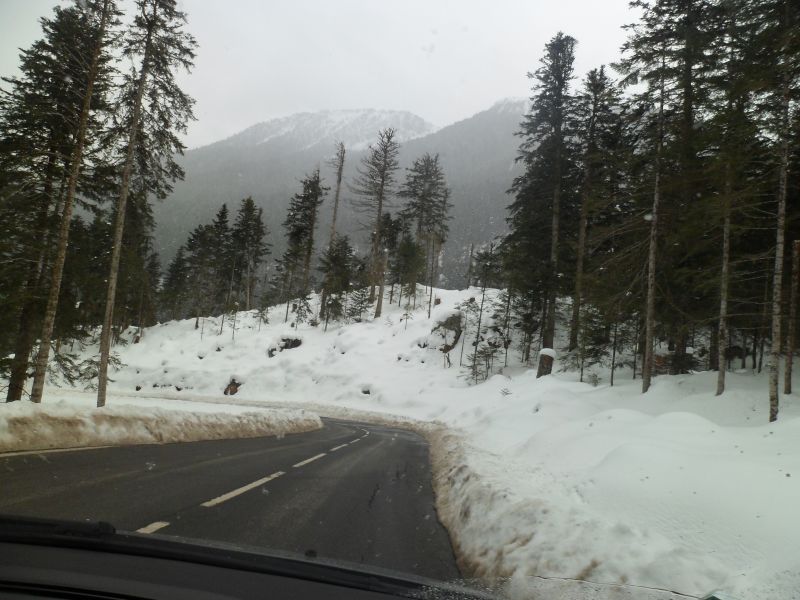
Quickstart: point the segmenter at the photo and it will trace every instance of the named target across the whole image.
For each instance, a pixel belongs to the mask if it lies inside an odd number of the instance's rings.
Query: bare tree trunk
[[[433,247],[431,252],[429,286],[429,293],[428,314],[428,318],[430,318],[431,314],[433,298],[434,276],[434,261],[436,257],[436,251],[435,242],[433,242]]]
[[[467,287],[471,287],[472,271],[473,260],[474,244],[471,242],[468,263],[468,269],[466,277],[467,279]]]
[[[475,349],[473,354],[472,365],[474,383],[477,384],[478,377],[477,358],[480,342],[483,309],[484,308],[486,285],[485,268],[484,270],[484,275],[482,283],[481,298],[481,302],[479,310],[479,314],[475,338]],[[491,255],[491,245],[490,247],[490,257]],[[488,371],[487,376],[488,378]]]
[[[791,282],[789,302],[789,313],[787,339],[784,379],[784,394],[792,394],[793,359],[796,347],[797,313],[798,303],[800,299],[798,296],[798,288],[800,285],[800,240],[795,240],[793,244],[792,263]]]
[[[611,368],[610,373],[610,386],[614,387],[614,380],[616,365],[616,357],[618,334],[618,321],[619,320],[615,319],[613,331],[612,346]]]
[[[763,362],[765,350],[765,341],[767,337],[769,328],[769,315],[770,311],[769,300],[769,291],[771,282],[769,274],[765,278],[765,285],[762,306],[762,310],[761,323],[759,329],[759,355],[757,368],[757,372],[760,374],[763,368]]]
[[[95,81],[98,73],[99,60],[102,50],[104,37],[110,14],[110,0],[104,0],[97,42],[93,52],[87,76],[87,85],[82,105],[78,129],[70,161],[70,169],[67,187],[67,192],[62,210],[56,254],[52,268],[50,287],[35,366],[31,398],[33,402],[41,402],[42,398],[50,349],[68,244],[71,221],[78,178],[82,164],[84,146]]]
[[[336,184],[334,198],[334,202],[329,240],[329,246],[332,244],[336,234],[336,230],[338,210],[345,158],[345,147],[342,142],[338,142],[336,155],[332,163],[336,170]]]
[[[245,284],[245,310],[250,310],[251,282],[251,264],[249,258],[246,261]]]
[[[725,390],[725,378],[726,374],[725,363],[725,356],[727,347],[724,341],[727,337],[728,298],[729,288],[730,229],[731,223],[730,172],[726,173],[725,195],[723,209],[723,233],[722,256],[720,283],[720,301],[718,347],[718,371],[716,395],[721,395]]]
[[[779,367],[781,347],[782,289],[785,236],[788,167],[789,159],[790,116],[789,111],[789,83],[785,81],[783,86],[781,147],[776,232],[776,242],[772,297],[772,311],[771,344],[769,368],[769,402],[770,406],[769,421],[773,422],[777,420],[779,409]]]
[[[381,220],[383,211],[384,191],[384,186],[382,182],[379,190],[378,197],[377,213],[374,231],[374,238],[372,246],[372,273],[369,297],[369,302],[375,301],[375,294],[378,276],[378,272],[381,271],[382,259],[380,255],[381,245]]]
[[[303,270],[303,282],[302,293],[307,294],[309,291],[310,275],[310,265],[313,252],[314,234],[314,230],[316,225],[317,213],[316,206],[311,213],[311,220],[309,230],[308,243],[307,241],[305,252]]]
[[[636,379],[637,364],[637,360],[640,348],[641,324],[640,318],[638,316],[636,322],[636,327],[634,339],[633,352],[632,379]]]
[[[554,177],[556,183],[553,190],[553,199],[551,233],[550,274],[546,319],[542,339],[542,347],[553,349],[554,344],[558,267],[559,229],[561,185],[561,142],[559,141],[556,150]],[[537,378],[551,374],[554,360],[552,356],[540,352],[537,373]],[[554,135],[561,136],[560,130]]]
[[[576,267],[575,282],[570,329],[569,350],[572,351],[578,346],[578,335],[581,324],[580,322],[582,297],[584,262],[588,217],[588,192],[584,190],[581,206],[581,210],[579,224]]]
[[[644,356],[642,368],[642,392],[645,393],[650,389],[653,367],[654,338],[655,322],[655,278],[658,232],[658,222],[660,199],[660,193],[661,161],[664,131],[664,107],[665,95],[663,70],[665,66],[665,60],[662,55],[662,72],[660,82],[660,92],[658,126],[658,134],[655,165],[655,176],[649,241],[648,262],[647,295],[646,299]]]
[[[97,407],[105,407],[107,391],[107,377],[116,290],[122,247],[126,208],[137,140],[141,121],[142,103],[149,66],[152,41],[152,24],[148,31],[143,60],[134,103],[132,120],[128,134],[128,143],[125,162],[122,174],[121,186],[115,209],[116,211],[111,259],[107,288],[106,307],[100,341],[100,361],[98,373]],[[153,17],[155,17],[156,5],[154,5]]]
[[[383,299],[385,287],[385,274],[387,259],[387,252],[385,249],[382,256],[381,265],[381,271],[379,287],[379,294],[377,300],[376,309],[374,318],[376,319],[380,317],[382,313],[382,309]]]

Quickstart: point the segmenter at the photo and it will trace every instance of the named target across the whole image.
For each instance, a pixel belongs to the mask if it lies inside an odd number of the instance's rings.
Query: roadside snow
[[[698,596],[720,588],[741,599],[800,597],[800,406],[798,395],[783,397],[779,423],[768,424],[765,375],[729,374],[729,392],[714,397],[714,373],[655,378],[651,391],[644,397],[629,371],[617,371],[615,387],[605,386],[606,374],[599,372],[600,386],[578,383],[573,372],[536,379],[535,372],[515,364],[516,351],[511,350],[508,368],[478,386],[469,386],[458,367],[462,351],[466,365],[475,331],[468,329],[450,352],[451,369],[438,348],[451,345],[455,334],[432,329],[462,311],[459,305],[472,297],[480,300],[480,290],[435,291],[440,302],[428,320],[425,306],[403,320],[404,308],[384,305],[384,316],[377,321],[329,326],[329,330],[284,322],[285,304],[269,311],[270,324],[259,324],[256,313],[239,313],[234,332],[228,319],[220,336],[220,319],[166,323],[146,330],[140,343],[117,348],[125,367],[113,374],[111,389],[117,396],[152,405],[178,401],[208,411],[213,407],[300,406],[331,415],[370,413],[384,419],[440,425],[421,428],[430,434],[440,518],[448,528],[463,564],[487,577],[509,577],[516,582],[534,577],[577,578],[604,584],[623,583],[667,589]],[[232,378],[243,384],[234,398],[221,393]],[[301,345],[277,351],[284,339],[300,339]]]
[[[154,408],[125,404],[98,409],[88,406],[72,397],[72,402],[63,400],[55,403],[35,404],[26,401],[0,405],[0,452],[150,443],[162,443],[282,435],[318,429],[322,426],[319,416],[302,409],[238,409],[213,412],[195,409],[201,404],[191,403],[191,410]]]

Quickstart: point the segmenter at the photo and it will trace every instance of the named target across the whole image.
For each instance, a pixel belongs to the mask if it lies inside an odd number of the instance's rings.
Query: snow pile
[[[148,408],[123,404],[96,410],[63,401],[52,404],[35,404],[25,401],[0,405],[0,452],[111,445],[183,442],[206,440],[281,435],[319,429],[322,425],[319,417],[302,409],[260,409],[245,411],[210,412]]]
[[[479,289],[461,291],[435,290],[440,303],[428,319],[426,307],[411,311],[385,303],[382,319],[346,325],[329,324],[328,333],[305,324],[284,323],[285,305],[269,310],[270,324],[259,323],[256,313],[242,313],[225,323],[220,336],[220,319],[172,322],[147,329],[141,343],[118,348],[124,368],[112,374],[111,391],[157,404],[157,396],[209,408],[218,404],[302,406],[336,416],[366,411],[386,418],[439,424],[447,431],[431,435],[440,517],[451,533],[463,564],[481,575],[525,581],[526,577],[578,578],[609,585],[622,583],[666,589],[699,596],[720,588],[741,599],[800,597],[800,402],[797,395],[783,397],[779,422],[767,424],[766,375],[729,374],[728,393],[713,396],[715,373],[657,377],[650,392],[643,396],[630,371],[618,370],[615,387],[606,386],[607,374],[597,371],[598,386],[579,383],[574,373],[561,373],[536,380],[535,371],[515,366],[517,351],[510,348],[508,368],[478,386],[469,386],[458,364],[473,352],[474,323],[463,332],[454,347],[455,330],[438,327],[463,311],[469,297],[480,299]],[[232,377],[242,384],[234,398],[222,394]],[[450,369],[441,348],[449,347]],[[505,357],[501,348],[495,364],[503,364]],[[282,342],[301,339],[299,346]]]

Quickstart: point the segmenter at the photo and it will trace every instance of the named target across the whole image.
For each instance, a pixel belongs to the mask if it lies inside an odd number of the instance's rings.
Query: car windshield
[[[406,1],[4,0],[0,4],[0,395],[0,517],[108,523],[131,539],[211,544],[439,584],[462,584],[508,598],[793,598],[800,592],[800,379],[797,374],[800,243],[800,7],[796,0]]]

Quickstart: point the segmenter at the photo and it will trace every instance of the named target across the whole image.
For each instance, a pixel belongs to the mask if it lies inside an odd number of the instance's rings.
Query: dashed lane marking
[[[346,443],[332,448],[328,451],[330,452],[333,452],[345,447],[349,444]]]
[[[317,455],[305,460],[293,465],[294,469],[295,468],[301,467],[318,459],[323,457],[327,454],[325,453],[321,453]]]
[[[146,526],[136,530],[137,533],[150,534],[155,532],[167,526],[171,523],[164,521],[156,521]]]
[[[219,496],[201,504],[204,507],[212,507],[222,503],[248,491],[260,486],[285,474],[284,472],[280,471],[268,476],[255,481],[225,494]]]

